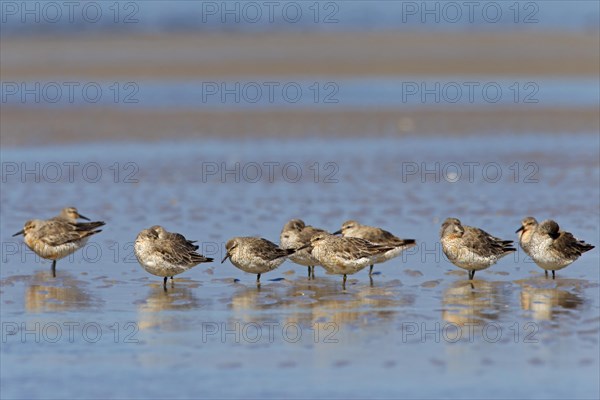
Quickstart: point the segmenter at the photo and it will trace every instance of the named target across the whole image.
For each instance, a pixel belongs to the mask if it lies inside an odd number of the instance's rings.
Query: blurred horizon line
[[[3,1],[0,8],[2,35],[6,37],[57,34],[95,34],[109,32],[124,34],[148,34],[204,32],[220,33],[326,32],[367,32],[376,31],[425,32],[500,32],[507,31],[600,32],[600,4],[595,1],[488,1],[482,2],[442,1],[303,1],[181,1],[72,1],[66,2],[46,0],[38,0],[33,2]]]

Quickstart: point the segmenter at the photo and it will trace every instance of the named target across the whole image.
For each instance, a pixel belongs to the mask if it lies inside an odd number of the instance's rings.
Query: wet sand
[[[419,76],[468,77],[469,81],[481,76],[549,78],[561,76],[576,79],[584,77],[596,78],[600,63],[598,36],[592,33],[519,32],[419,33],[388,32],[356,33],[200,34],[69,36],[2,38],[0,65],[3,81],[89,81],[100,80],[104,82],[151,79],[167,83],[169,79],[239,79],[243,77],[265,77],[270,79],[340,77],[362,78]],[[77,104],[66,107],[40,107],[36,104],[3,104],[0,121],[3,146],[41,145],[55,143],[155,140],[168,138],[349,136],[454,135],[521,133],[556,133],[599,132],[600,116],[596,107],[588,105],[560,105],[541,102],[532,106],[521,104],[498,104],[479,107],[469,104],[458,107],[443,107],[424,104],[411,107],[349,108],[328,109],[326,105],[298,106],[282,109],[268,106],[252,110],[224,106],[218,110],[198,109],[184,103],[176,107],[155,109],[147,107],[127,108],[120,105]]]
[[[4,80],[54,78],[66,77],[71,79],[90,77],[105,79],[114,77],[139,79],[154,78],[207,78],[237,76],[299,76],[332,75],[341,76],[388,75],[526,75],[549,76],[580,75],[597,76],[600,65],[600,40],[597,33],[579,33],[532,31],[488,33],[475,31],[463,33],[357,32],[326,33],[202,34],[183,34],[135,36],[108,35],[97,37],[78,35],[66,37],[5,38],[0,40],[3,55],[0,64]]]
[[[599,132],[600,116],[596,108],[548,108],[534,109],[522,107],[504,107],[496,106],[491,109],[473,108],[443,109],[359,111],[355,110],[324,111],[314,110],[201,111],[187,110],[139,110],[108,108],[37,109],[4,107],[0,121],[3,146],[43,145],[58,143],[117,141],[164,140],[168,138],[201,138],[220,137],[224,138],[267,137],[277,138],[304,137],[369,137],[419,135],[494,135],[509,132],[518,134],[531,133],[557,134],[564,133],[584,133]]]
[[[466,273],[448,262],[438,248],[440,221],[451,215],[505,239],[517,239],[514,232],[525,215],[557,219],[562,227],[598,247],[599,180],[598,137],[589,135],[520,135],[476,137],[425,137],[320,139],[306,138],[231,140],[216,139],[127,144],[106,142],[95,146],[67,144],[51,147],[2,149],[2,160],[29,172],[7,175],[1,194],[0,227],[4,237],[0,290],[5,339],[0,343],[2,392],[6,398],[173,398],[300,398],[466,398],[544,398],[598,398],[600,302],[597,247],[549,280],[521,251],[478,273],[472,286],[466,280]],[[346,292],[341,289],[341,276],[328,276],[318,267],[315,281],[307,281],[305,268],[286,261],[281,267],[262,276],[259,290],[253,277],[226,263],[220,264],[227,238],[242,235],[260,235],[276,242],[283,223],[296,216],[332,232],[350,217],[417,240],[418,246],[395,259],[375,267],[372,286],[366,269],[349,277]],[[76,205],[84,215],[108,223],[86,248],[58,262],[56,279],[50,275],[50,262],[36,257],[22,245],[22,239],[10,237],[28,218],[51,216],[67,203]],[[197,241],[205,255],[216,259],[178,276],[165,294],[161,279],[145,272],[134,258],[131,245],[138,231],[157,223]],[[234,164],[297,163],[302,169],[302,179],[293,183],[276,167],[273,183],[266,172],[255,183],[253,170],[235,175]],[[54,170],[42,166],[76,163],[74,180],[52,181]],[[93,169],[83,176],[81,166],[93,162],[102,168],[102,179],[95,181]],[[202,172],[206,162],[228,169],[228,176]],[[420,171],[407,175],[402,172],[406,162]],[[463,166],[459,180],[452,178],[457,166]],[[337,165],[337,170],[323,169],[327,162]],[[71,341],[66,323],[74,327]],[[464,163],[475,165],[471,175]],[[115,162],[121,174],[114,178]],[[122,168],[132,162],[138,169]],[[320,173],[315,181],[314,162]]]
[[[199,110],[187,105],[168,108],[139,107],[4,105],[0,109],[3,173],[0,220],[3,242],[0,280],[3,338],[0,344],[2,396],[13,398],[217,398],[598,398],[600,302],[597,247],[551,280],[520,251],[479,274],[471,286],[465,272],[451,265],[439,251],[438,228],[444,217],[455,216],[505,239],[516,239],[514,232],[525,215],[557,219],[562,227],[598,247],[599,171],[597,106],[539,104],[534,106],[508,105],[364,109],[313,107]],[[468,34],[340,33],[328,34],[123,36],[0,39],[2,80],[113,80],[264,76],[342,76],[361,77],[417,75],[598,78],[598,35],[520,32],[497,35],[472,32]],[[341,278],[316,269],[317,280],[306,281],[306,268],[287,263],[262,277],[259,290],[251,277],[221,260],[224,243],[233,236],[260,235],[276,242],[283,223],[297,217],[331,231],[350,218],[416,239],[419,247],[377,268],[371,284],[365,270],[348,278],[348,291],[341,291]],[[84,249],[58,262],[56,279],[49,274],[50,262],[35,257],[13,234],[30,218],[51,216],[66,205],[75,205],[86,216],[108,222],[104,230]],[[205,255],[218,261],[180,274],[166,293],[159,278],[147,274],[134,258],[131,245],[138,231],[157,223],[197,241]],[[277,165],[273,181],[265,168],[256,182],[254,166]],[[281,167],[290,163],[302,173],[298,175]]]

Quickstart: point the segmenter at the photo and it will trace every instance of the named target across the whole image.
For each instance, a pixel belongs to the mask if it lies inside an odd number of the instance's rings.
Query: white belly
[[[80,248],[86,243],[82,241],[71,242],[56,246],[51,246],[39,240],[26,237],[25,242],[28,247],[38,255],[43,258],[53,260],[58,260],[63,258],[73,253]]]

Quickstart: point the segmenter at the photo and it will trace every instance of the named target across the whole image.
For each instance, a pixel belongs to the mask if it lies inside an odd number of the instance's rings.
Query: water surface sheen
[[[473,284],[442,256],[437,240],[440,222],[451,215],[503,238],[514,238],[521,217],[556,218],[564,229],[598,247],[599,168],[597,135],[497,137],[334,139],[205,141],[2,149],[3,179],[1,198],[2,265],[0,272],[2,324],[1,367],[3,398],[95,398],[282,397],[541,398],[597,398],[599,394],[599,256],[596,248],[550,280],[521,251],[477,275]],[[263,275],[260,290],[254,284],[255,277],[235,269],[229,262],[204,264],[178,277],[166,293],[159,278],[143,272],[132,253],[132,242],[139,231],[157,223],[199,241],[205,255],[221,260],[224,242],[232,236],[259,235],[277,242],[282,224],[294,217],[333,231],[349,218],[386,228],[402,237],[417,239],[419,246],[400,258],[376,267],[371,285],[366,269],[350,277],[346,292],[341,290],[341,277],[327,275],[318,267],[315,281],[307,281],[306,268],[286,262],[276,271]],[[51,277],[49,261],[38,259],[11,234],[21,229],[28,218],[49,217],[66,205],[75,205],[83,215],[108,222],[86,249],[58,262],[56,279]],[[72,182],[66,162],[73,166]]]

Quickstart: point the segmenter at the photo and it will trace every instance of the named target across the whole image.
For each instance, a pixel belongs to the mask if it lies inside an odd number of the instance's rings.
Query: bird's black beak
[[[81,219],[88,221],[90,221],[90,219],[78,213],[78,217]]]
[[[342,233],[342,232],[341,228],[340,230],[338,230],[332,233],[333,235],[337,235]]]
[[[222,259],[221,264],[225,262],[230,256],[230,255],[228,252],[225,257]]]
[[[524,230],[524,226],[521,226],[520,228],[515,231],[515,233],[518,233]]]
[[[311,244],[309,243],[296,249],[295,252],[298,252],[304,249],[311,247]]]
[[[24,230],[22,230],[12,235],[12,237],[19,236],[17,235],[22,235],[24,234]]]

